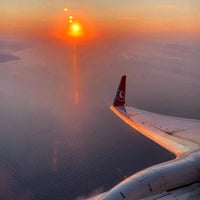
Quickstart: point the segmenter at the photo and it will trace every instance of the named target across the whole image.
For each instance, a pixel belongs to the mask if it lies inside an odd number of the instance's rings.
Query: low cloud
[[[105,193],[102,188],[101,188],[94,190],[92,193],[86,196],[81,196],[76,198],[75,200],[99,200]]]

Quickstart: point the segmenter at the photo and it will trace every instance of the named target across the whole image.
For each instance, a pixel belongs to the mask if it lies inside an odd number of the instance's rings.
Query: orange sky
[[[75,3],[69,3],[68,12],[64,12],[64,8],[67,6],[65,2],[61,0],[49,2],[45,0],[41,1],[27,1],[21,0],[21,5],[19,2],[15,3],[11,0],[3,0],[0,10],[0,22],[1,32],[4,33],[8,32],[16,34],[21,33],[28,35],[32,35],[46,37],[52,36],[59,37],[65,37],[69,25],[67,17],[72,14],[82,26],[85,33],[85,37],[107,37],[115,35],[133,35],[148,34],[152,35],[163,34],[200,34],[200,16],[198,8],[200,9],[200,3],[194,0],[189,3],[185,0],[178,3],[169,0],[164,3],[160,0],[154,1],[151,0],[134,2],[126,0],[122,2],[114,3],[103,1],[100,3],[96,1],[86,1],[80,0]]]

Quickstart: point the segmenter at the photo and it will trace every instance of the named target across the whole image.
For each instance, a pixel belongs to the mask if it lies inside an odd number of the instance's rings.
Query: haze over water
[[[1,178],[0,187],[0,198],[5,199],[30,199],[53,200],[58,199],[73,200],[81,196],[87,197],[95,191],[99,192],[105,192],[128,176],[147,167],[174,158],[169,153],[131,129],[114,115],[109,109],[114,97],[121,75],[127,74],[127,104],[133,106],[155,112],[177,116],[200,119],[199,109],[200,87],[199,77],[200,73],[199,62],[200,43],[196,38],[174,39],[151,39],[125,38],[86,42],[75,41],[68,43],[61,40],[50,41],[44,40],[37,40],[33,41],[24,39],[2,36],[0,40],[1,45],[0,50],[0,110],[0,174]]]

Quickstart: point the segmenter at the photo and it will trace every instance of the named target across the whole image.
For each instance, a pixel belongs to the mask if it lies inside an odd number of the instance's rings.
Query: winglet
[[[121,77],[121,80],[116,94],[113,104],[113,106],[123,106],[125,105],[125,101],[126,85],[126,75],[125,75]]]

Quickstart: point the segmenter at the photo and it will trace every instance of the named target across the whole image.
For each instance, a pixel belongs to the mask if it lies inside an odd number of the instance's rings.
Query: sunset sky
[[[63,35],[68,21],[67,19],[68,15],[74,15],[77,21],[81,23],[85,32],[95,35],[110,34],[110,35],[119,34],[157,34],[168,33],[198,34],[200,31],[200,4],[199,0],[183,0],[179,1],[171,0],[139,0],[135,1],[129,0],[103,0],[99,1],[91,0],[77,0],[73,1],[61,0],[10,0],[1,0],[0,15],[0,25],[2,33],[10,32],[13,33],[23,33],[41,36],[44,35]],[[68,12],[64,12],[64,8],[68,8]]]
[[[200,78],[200,0],[0,0],[0,151],[0,199],[25,200],[41,199],[56,200],[77,200],[98,192],[105,192],[128,176],[147,167],[173,158],[173,156],[128,127],[113,114],[109,108],[113,101],[121,75],[127,74],[127,103],[134,107],[162,114],[189,118],[200,119]]]

